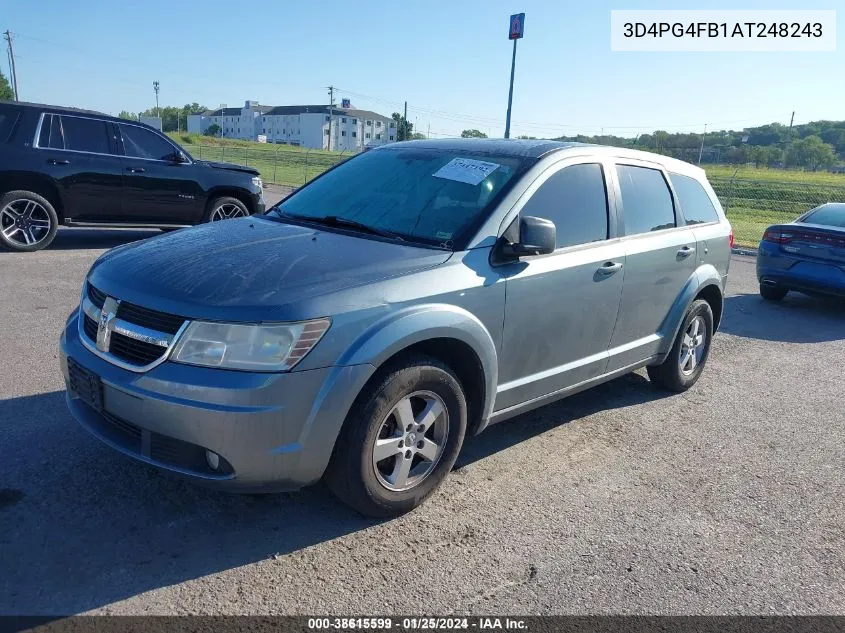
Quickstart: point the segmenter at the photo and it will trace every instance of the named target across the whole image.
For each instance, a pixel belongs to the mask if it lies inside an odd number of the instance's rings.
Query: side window
[[[619,178],[626,234],[631,235],[667,229],[675,226],[674,208],[671,193],[661,171],[654,169],[624,165],[616,165]]]
[[[604,240],[608,238],[608,210],[605,183],[602,167],[598,164],[580,164],[567,167],[550,176],[531,197],[521,211],[522,215],[541,217],[550,220],[555,224],[558,248]]]
[[[53,120],[60,119],[64,137],[65,149],[106,154],[110,154],[107,126],[104,121],[73,116],[60,116],[54,115]]]
[[[0,142],[6,142],[10,137],[20,115],[20,109],[16,107],[12,107],[4,105],[0,105]]]
[[[693,178],[679,174],[669,173],[670,179],[679,200],[682,212],[687,224],[694,224],[714,222],[719,220],[717,212],[709,196],[701,184]]]
[[[120,130],[123,141],[126,156],[131,157],[162,160],[166,160],[174,155],[176,150],[171,144],[153,132],[136,126],[120,124]]]
[[[41,129],[38,144],[39,148],[65,149],[61,124],[61,120],[59,115],[45,114],[41,125]]]

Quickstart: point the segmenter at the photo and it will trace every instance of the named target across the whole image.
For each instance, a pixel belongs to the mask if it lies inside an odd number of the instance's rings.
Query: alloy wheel
[[[404,397],[396,403],[382,423],[374,443],[372,461],[375,474],[380,484],[391,491],[402,491],[416,486],[433,472],[443,453],[448,436],[449,416],[443,400],[435,393],[428,391],[418,391]]]
[[[0,229],[7,240],[25,246],[33,246],[44,240],[50,234],[51,222],[50,216],[46,209],[39,203],[33,200],[22,198],[7,203],[0,212]]]
[[[689,324],[683,336],[679,358],[679,363],[680,369],[683,374],[688,376],[694,372],[701,362],[705,352],[706,346],[706,325],[702,316],[696,316]]]
[[[227,219],[247,216],[247,213],[240,207],[231,203],[224,203],[217,207],[213,212],[210,218],[211,222]]]

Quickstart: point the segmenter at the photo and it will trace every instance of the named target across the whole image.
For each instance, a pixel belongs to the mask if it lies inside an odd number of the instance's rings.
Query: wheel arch
[[[493,407],[497,381],[498,361],[495,345],[491,335],[478,318],[467,311],[455,306],[434,304],[415,307],[392,316],[374,325],[351,346],[338,362],[343,365],[370,364],[376,368],[371,380],[375,380],[381,369],[406,355],[421,353],[440,360],[454,371],[465,392],[468,408],[468,434],[480,432],[485,426]]]
[[[64,222],[65,217],[63,204],[58,185],[53,179],[45,175],[28,172],[8,171],[0,174],[0,196],[10,191],[30,191],[42,196],[50,202],[55,210],[60,224]]]
[[[234,186],[220,185],[210,189],[207,196],[204,212],[208,213],[212,203],[218,198],[223,197],[229,197],[236,198],[245,205],[250,214],[255,213],[250,193],[243,189]]]
[[[723,287],[722,277],[714,266],[707,264],[701,266],[693,272],[677,298],[660,328],[663,342],[660,349],[661,356],[667,355],[673,344],[676,336],[690,305],[697,299],[703,299],[707,301],[713,313],[714,321],[714,333],[717,328],[723,314]]]

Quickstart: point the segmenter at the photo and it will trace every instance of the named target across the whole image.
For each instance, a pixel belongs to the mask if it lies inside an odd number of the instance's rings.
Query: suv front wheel
[[[222,220],[248,216],[250,213],[245,204],[237,198],[226,196],[213,199],[208,206],[205,218],[205,222],[213,222]]]
[[[437,360],[426,356],[416,355],[385,369],[360,395],[348,416],[337,439],[331,461],[325,475],[328,486],[337,497],[364,515],[379,517],[395,516],[409,511],[421,504],[441,483],[453,466],[463,441],[467,423],[467,409],[465,397],[460,383],[450,368]]]
[[[0,241],[9,249],[21,252],[30,252],[42,249],[49,245],[55,237],[58,227],[58,216],[53,206],[47,199],[31,191],[17,190],[8,192],[0,196]]]

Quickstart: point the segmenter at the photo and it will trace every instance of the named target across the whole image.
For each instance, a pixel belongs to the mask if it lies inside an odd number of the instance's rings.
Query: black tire
[[[779,301],[783,299],[788,292],[788,289],[775,285],[765,285],[761,284],[759,287],[759,291],[762,298],[768,301]]]
[[[713,334],[713,315],[709,304],[704,299],[698,299],[692,303],[683,321],[671,350],[661,365],[647,366],[647,372],[651,381],[657,385],[674,392],[683,392],[693,386],[699,378],[708,358]],[[688,371],[683,370],[681,366],[681,354],[684,347],[684,339],[694,320],[700,318],[699,325],[703,322],[704,332],[703,349],[694,366]]]
[[[236,198],[227,196],[222,196],[212,199],[209,203],[207,207],[203,222],[207,222],[218,221],[225,218],[220,218],[218,211],[223,207],[227,207],[235,206],[239,211],[240,215],[233,217],[242,217],[250,215],[250,211],[242,201]]]
[[[21,252],[31,252],[40,250],[48,246],[54,240],[58,227],[58,216],[52,204],[44,197],[34,192],[23,190],[8,191],[0,197],[0,243],[10,250]],[[18,220],[22,223],[17,231],[10,231]],[[16,218],[21,213],[29,213],[28,217]],[[28,202],[35,203],[36,207],[27,207]]]
[[[358,397],[346,419],[336,442],[330,463],[324,476],[325,482],[336,497],[362,514],[373,517],[387,517],[400,515],[415,508],[434,492],[452,468],[462,445],[467,425],[467,409],[465,397],[460,382],[450,368],[436,359],[421,355],[405,357],[380,371]],[[406,490],[390,490],[381,482],[376,470],[383,462],[377,467],[373,462],[374,445],[395,406],[407,396],[422,391],[432,393],[439,397],[448,415],[447,433],[442,442],[443,449],[430,471],[416,484]],[[444,421],[442,417],[431,428]],[[395,459],[402,460],[401,453]],[[413,456],[411,464],[418,458]]]

